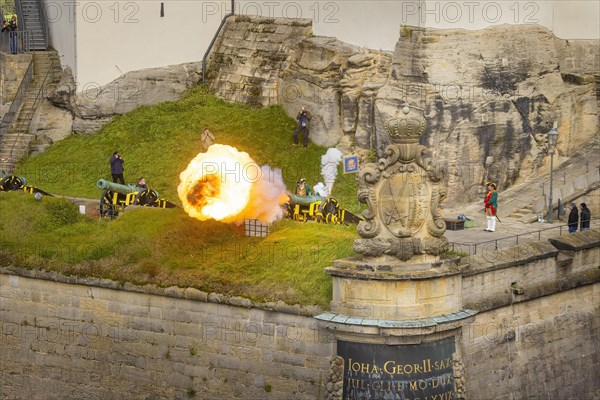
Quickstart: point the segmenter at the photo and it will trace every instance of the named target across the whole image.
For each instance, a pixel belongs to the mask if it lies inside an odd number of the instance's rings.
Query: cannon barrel
[[[112,182],[107,181],[103,179],[97,180],[96,186],[100,189],[106,190],[107,189],[111,191],[120,193],[124,194],[138,192],[141,190],[133,185],[124,185]]]
[[[312,203],[325,200],[323,197],[314,195],[310,196],[301,196],[293,194],[289,194],[290,200],[291,203],[305,205],[309,205]]]
[[[97,181],[96,185],[99,189],[112,191],[113,192],[117,192],[123,194],[142,192],[140,188],[133,185],[132,184],[124,185],[101,179]],[[157,191],[150,189],[146,189],[151,191],[155,194],[156,198],[161,197]]]

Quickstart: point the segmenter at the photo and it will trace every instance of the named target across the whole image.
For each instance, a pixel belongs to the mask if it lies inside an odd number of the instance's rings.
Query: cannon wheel
[[[339,206],[336,200],[332,198],[327,198],[322,205],[322,212],[325,222],[329,224],[333,224],[338,223]]]
[[[0,181],[0,188],[4,191],[10,191],[19,190],[24,184],[20,177],[13,175],[6,177]]]
[[[100,217],[108,217],[112,219],[118,215],[118,211],[112,203],[112,196],[113,192],[107,189],[104,191],[100,200],[100,208],[99,206]]]
[[[134,204],[144,206],[153,206],[156,202],[159,197],[158,193],[152,189],[146,189],[146,190],[139,192],[134,201]]]

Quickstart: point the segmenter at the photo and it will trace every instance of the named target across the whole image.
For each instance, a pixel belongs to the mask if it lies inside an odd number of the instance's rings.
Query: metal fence
[[[470,242],[466,243],[456,242],[450,242],[450,252],[459,256],[468,257],[489,254],[489,252],[503,250],[509,247],[526,243],[546,241],[551,238],[559,237],[565,234],[569,234],[568,224],[562,224],[547,228],[501,238],[480,242]],[[600,229],[600,219],[593,217],[590,223],[590,229]]]
[[[32,51],[32,31],[16,31],[0,32],[0,51],[13,54],[26,53]]]

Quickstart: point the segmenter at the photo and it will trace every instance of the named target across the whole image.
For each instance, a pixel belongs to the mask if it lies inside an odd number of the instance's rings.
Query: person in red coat
[[[496,214],[498,206],[498,196],[496,190],[496,184],[492,182],[487,182],[487,192],[484,201],[485,210],[487,221],[487,227],[484,231],[490,232],[494,232],[496,227]]]

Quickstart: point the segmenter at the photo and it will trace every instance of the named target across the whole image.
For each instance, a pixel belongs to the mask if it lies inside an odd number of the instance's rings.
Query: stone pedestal
[[[357,176],[359,201],[369,205],[356,231],[362,237],[354,242],[354,251],[362,256],[335,261],[332,267],[325,269],[333,278],[333,296],[329,312],[315,317],[324,328],[333,332],[337,340],[337,358],[332,361],[328,399],[458,399],[463,391],[461,357],[456,343],[462,327],[476,312],[462,309],[461,276],[458,259],[442,257],[449,247],[445,236],[446,225],[439,213],[439,205],[446,196],[444,166],[434,161],[431,153],[418,141],[425,128],[425,121],[419,111],[405,106],[400,113],[394,111],[386,121],[385,128],[393,142],[386,150],[386,157],[362,167]]]
[[[387,320],[404,320],[428,318],[461,311],[461,282],[456,259],[434,263],[412,264],[409,269],[405,263],[396,262],[386,263],[366,263],[359,258],[336,261],[333,267],[325,269],[333,278],[333,297],[330,310],[334,312],[360,318],[367,318]]]
[[[333,297],[329,312],[315,317],[321,326],[331,331],[337,340],[337,356],[334,360],[330,376],[339,379],[329,386],[338,389],[329,391],[328,399],[442,399],[459,399],[457,388],[464,388],[462,365],[459,345],[462,326],[470,321],[477,312],[462,308],[461,277],[457,258],[433,262],[416,260],[412,263],[393,260],[366,261],[359,257],[336,260],[333,266],[325,270],[333,279]]]

